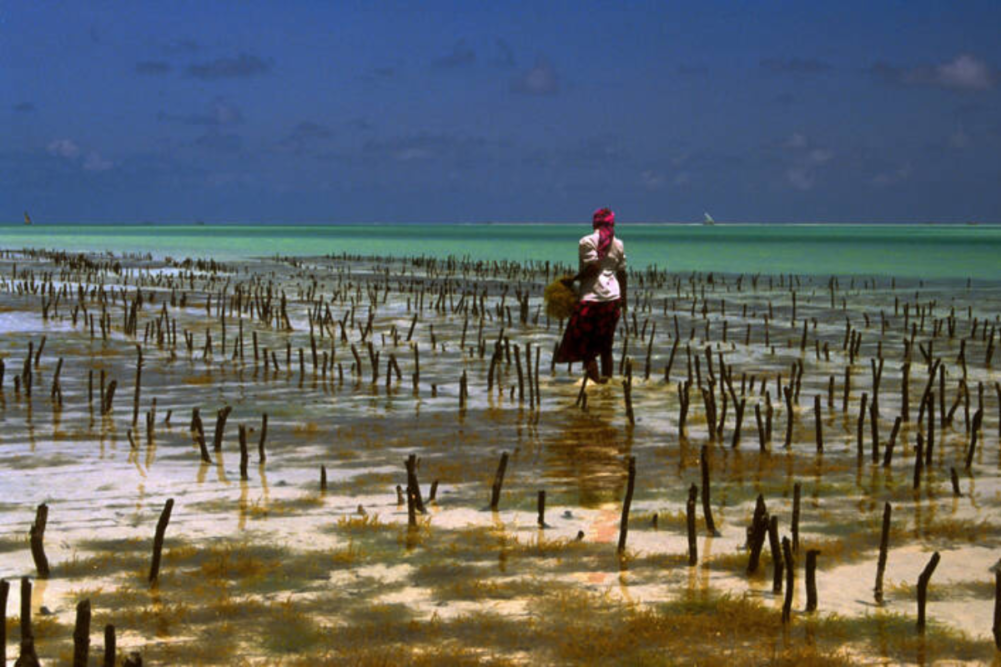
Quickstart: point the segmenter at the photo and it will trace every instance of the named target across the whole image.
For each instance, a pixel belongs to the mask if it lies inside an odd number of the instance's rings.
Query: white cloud
[[[815,176],[813,170],[803,166],[796,166],[787,170],[785,175],[788,183],[793,187],[799,190],[806,191],[813,189],[815,181]]]
[[[799,132],[795,132],[787,139],[784,145],[787,148],[794,149],[805,148],[808,143],[806,136]]]
[[[661,173],[651,170],[641,172],[640,179],[642,185],[649,190],[654,191],[663,189],[666,182],[666,177]]]
[[[884,62],[875,63],[871,69],[872,74],[889,83],[917,86],[929,86],[964,91],[987,91],[997,86],[997,72],[986,62],[970,54],[959,54],[949,61],[933,65],[926,65],[908,68],[895,66]]]
[[[962,124],[959,124],[954,132],[950,135],[949,142],[950,147],[960,150],[967,148],[970,144],[970,138],[966,132]]]
[[[58,139],[50,142],[47,147],[48,152],[52,155],[69,159],[76,158],[80,152],[79,146],[73,141],[69,139]]]
[[[870,180],[870,184],[879,188],[892,186],[904,182],[909,179],[912,169],[910,163],[904,163],[894,170],[880,173],[876,175]]]
[[[98,172],[105,171],[112,168],[114,166],[113,162],[105,159],[97,151],[91,151],[88,154],[83,164],[83,169],[87,171]]]
[[[557,93],[559,89],[559,79],[552,65],[546,60],[540,57],[532,68],[523,73],[512,82],[512,88],[514,92],[533,95],[551,95]]]
[[[961,54],[949,62],[938,65],[934,68],[935,79],[940,86],[971,90],[987,90],[994,86],[994,77],[990,67],[984,62],[968,54]]]
[[[813,189],[817,182],[819,171],[834,158],[835,154],[832,150],[816,146],[805,134],[798,132],[793,132],[782,145],[786,150],[789,165],[784,172],[784,179],[792,188],[802,191],[808,191]]]
[[[832,151],[825,149],[814,148],[807,153],[807,160],[810,164],[821,165],[830,161],[834,155]]]

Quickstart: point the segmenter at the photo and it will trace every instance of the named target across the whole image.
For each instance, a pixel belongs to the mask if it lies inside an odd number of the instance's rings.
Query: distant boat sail
[[[716,224],[714,219],[712,217],[708,212],[704,212],[704,218],[703,225],[712,225]]]
[[[33,223],[32,222],[29,215],[27,211],[25,211],[24,214],[25,221],[25,225],[30,225]]]

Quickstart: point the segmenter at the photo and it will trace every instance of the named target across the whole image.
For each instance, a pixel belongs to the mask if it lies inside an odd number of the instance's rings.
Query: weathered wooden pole
[[[265,447],[268,424],[268,414],[263,412],[262,416],[261,431],[258,445],[259,463],[266,463],[266,452]]]
[[[152,584],[156,581],[159,573],[162,549],[166,530],[169,522],[175,499],[171,498],[166,501],[157,525],[154,540],[152,562],[148,580]]]
[[[416,454],[410,454],[405,462],[407,472],[408,484],[408,494],[412,494],[415,507],[417,511],[423,514],[426,512],[419,486],[416,470]]]
[[[759,564],[760,556],[767,534],[769,526],[769,521],[768,514],[762,494],[757,495],[755,510],[752,519],[749,536],[749,544],[750,550],[747,568],[747,574],[752,574],[756,571]]]
[[[926,612],[927,588],[931,578],[940,560],[940,555],[936,550],[920,575],[918,580],[917,589],[918,610],[917,627],[918,631],[923,633],[926,625]]]
[[[249,480],[248,469],[249,456],[247,442],[247,434],[245,425],[240,424],[238,428],[238,436],[240,452],[240,479],[244,481]]]
[[[116,642],[115,627],[111,624],[106,624],[104,634],[105,638],[103,660],[102,667],[115,667],[116,663]]]
[[[621,556],[625,551],[628,528],[629,513],[633,495],[634,489],[636,470],[634,456],[630,456],[628,462],[628,477],[626,493],[623,503],[622,512],[620,520],[620,531],[618,545],[618,552]]]
[[[819,454],[823,452],[823,430],[821,408],[821,403],[820,394],[814,396],[814,412],[815,428],[816,450]]]
[[[711,506],[710,473],[708,462],[708,445],[703,445],[700,452],[700,456],[702,484],[701,496],[703,513],[707,532],[713,536],[718,535],[713,517]]]
[[[28,577],[22,577],[21,581],[20,612],[20,628],[21,636],[19,657],[15,663],[16,667],[36,667],[40,665],[34,644],[34,639],[31,624],[31,601],[32,585]]]
[[[771,556],[773,563],[773,593],[778,595],[782,590],[783,558],[778,533],[778,517],[773,515],[769,519],[768,536]]]
[[[814,612],[817,608],[816,569],[817,557],[819,554],[819,550],[811,549],[806,552],[806,561],[805,576],[807,595],[806,612]]]
[[[509,456],[507,452],[503,452],[498,465],[492,486],[491,495],[490,509],[496,511],[498,508],[500,496]]]
[[[876,576],[874,591],[874,598],[877,604],[882,605],[884,600],[883,595],[883,580],[885,572],[888,554],[888,543],[892,510],[891,503],[885,502],[884,508]]]
[[[1001,650],[1001,570],[995,570],[995,599],[992,632],[997,650]]]
[[[90,601],[85,599],[77,604],[76,611],[76,618],[73,636],[74,644],[73,663],[73,667],[87,667],[90,644],[90,638],[91,608]]]
[[[227,419],[232,410],[232,407],[228,405],[217,411],[217,419],[214,433],[213,444],[213,450],[217,452],[221,450],[224,431]]]
[[[794,552],[798,552],[799,548],[799,526],[801,499],[801,485],[798,483],[794,483],[794,495],[791,522],[792,548]]]
[[[692,566],[696,565],[698,561],[698,555],[696,525],[696,497],[698,494],[698,488],[694,483],[690,486],[686,506],[686,517],[688,544],[688,564]]]
[[[7,621],[7,616],[6,612],[10,586],[9,582],[4,579],[0,579],[0,664],[6,665]]]
[[[537,520],[538,527],[541,529],[546,527],[545,520],[544,521],[545,516],[546,494],[545,490],[539,490],[537,497],[537,511],[538,515]]]
[[[29,531],[31,552],[36,568],[39,577],[44,579],[50,577],[50,567],[44,549],[44,533],[47,525],[48,509],[47,505],[43,503],[37,507],[35,520],[31,526]]]
[[[793,558],[792,550],[790,541],[788,537],[783,537],[782,542],[782,547],[784,563],[784,567],[786,574],[786,587],[784,601],[782,609],[782,621],[784,624],[790,622],[795,580],[795,562]]]

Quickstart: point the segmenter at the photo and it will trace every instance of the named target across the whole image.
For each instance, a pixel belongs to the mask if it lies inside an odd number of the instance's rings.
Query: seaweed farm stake
[[[707,459],[708,445],[703,445],[700,452],[700,456],[702,483],[702,507],[705,520],[706,529],[709,534],[713,536],[718,536],[711,509],[710,484],[710,472]]]
[[[773,586],[772,590],[775,595],[782,591],[783,559],[778,533],[778,517],[773,515],[769,518],[768,535],[770,550],[773,563]]]
[[[248,452],[246,427],[241,423],[238,427],[238,436],[240,452],[240,479],[245,481],[249,479],[248,472],[248,462],[249,456]]]
[[[213,444],[213,451],[221,451],[222,442],[225,426],[228,417],[232,410],[232,407],[228,405],[217,411],[217,418],[214,435]]]
[[[501,456],[492,486],[490,508],[492,511],[496,511],[498,508],[501,490],[509,456],[507,452],[503,452]]]
[[[205,463],[211,464],[212,462],[207,448],[203,425],[200,416],[198,408],[193,408],[192,413],[191,429],[199,446],[201,459]]]
[[[759,564],[760,556],[769,527],[769,521],[768,514],[763,497],[760,493],[756,499],[756,503],[749,534],[749,540],[750,551],[747,568],[747,574],[752,574],[756,571]]]
[[[76,618],[73,636],[74,644],[73,667],[87,667],[90,643],[90,639],[91,605],[89,600],[86,599],[78,603],[76,610]]]
[[[926,614],[927,588],[930,580],[940,560],[940,555],[936,550],[920,575],[918,580],[917,589],[918,614],[917,621],[917,628],[919,632],[923,633],[926,625]]]
[[[261,431],[258,445],[259,457],[259,462],[263,464],[266,462],[266,457],[265,444],[267,432],[268,421],[268,417],[267,413],[263,413],[262,418]]]
[[[820,395],[818,394],[814,396],[814,409],[815,427],[816,449],[818,453],[823,453],[823,434],[822,425],[821,404]]]
[[[795,564],[793,559],[790,541],[788,537],[783,537],[782,542],[782,547],[784,564],[784,568],[786,572],[786,587],[784,601],[782,609],[782,620],[783,624],[788,623],[791,617],[791,611],[795,580]]]
[[[765,433],[762,422],[760,404],[756,402],[755,407],[755,417],[759,442],[759,451],[764,454],[767,451]]]
[[[166,501],[157,525],[154,540],[152,562],[148,580],[152,584],[157,581],[165,532],[169,523],[174,501],[172,497]]]
[[[103,662],[103,667],[115,667],[116,661],[116,645],[115,626],[108,623],[105,627],[105,638]]]
[[[405,462],[407,473],[407,480],[408,482],[407,493],[413,497],[413,502],[416,510],[423,514],[426,513],[422,497],[420,492],[418,479],[416,473],[416,454],[410,454]]]
[[[975,414],[974,414],[969,446],[966,455],[965,464],[965,468],[968,472],[971,469],[972,461],[976,448],[978,436],[978,433],[981,428],[983,416],[983,409],[979,407]]]
[[[807,595],[806,611],[811,612],[817,609],[816,570],[816,562],[819,551],[815,549],[807,550],[806,559],[805,575]]]
[[[31,597],[32,585],[28,577],[22,577],[21,582],[20,625],[21,636],[19,657],[15,665],[19,667],[36,667],[40,664],[36,653],[31,625]]]
[[[891,503],[885,502],[884,508],[876,576],[874,591],[874,598],[877,604],[883,605],[883,579],[885,571],[888,553],[888,542],[892,510]]]
[[[48,510],[47,505],[43,503],[37,507],[35,520],[30,529],[30,547],[33,559],[38,573],[38,577],[43,579],[48,578],[50,574],[50,570],[43,543],[45,529],[47,524]]]
[[[903,417],[899,416],[895,420],[894,424],[891,430],[890,438],[884,451],[883,462],[882,464],[884,468],[889,468],[891,464],[893,451],[896,439],[898,435]]]
[[[0,579],[0,664],[6,664],[7,617],[6,612],[10,586],[9,582],[4,579]],[[999,579],[999,586],[1001,586],[1001,579]]]
[[[626,494],[623,503],[622,512],[620,522],[620,529],[618,545],[618,554],[623,554],[625,550],[628,531],[628,525],[629,513],[633,495],[634,489],[636,470],[634,456],[630,456],[628,462],[628,477]]]
[[[688,499],[686,503],[686,518],[688,542],[689,553],[688,558],[688,564],[692,566],[696,565],[698,561],[698,557],[695,510],[696,504],[696,497],[698,494],[698,488],[694,483],[689,487]]]
[[[542,529],[546,527],[545,520],[544,522],[546,499],[546,494],[545,490],[539,490],[537,496],[537,523],[539,528]]]
[[[325,465],[321,465],[320,474],[320,492],[323,493],[327,490],[327,474],[326,470]]]
[[[992,632],[997,650],[1001,650],[1001,569],[995,572],[995,599]]]
[[[950,476],[953,493],[954,497],[962,497],[958,476],[955,467],[950,467]]]
[[[798,552],[799,546],[799,525],[801,498],[801,487],[799,483],[794,483],[794,497],[791,524],[792,548],[794,552]]]

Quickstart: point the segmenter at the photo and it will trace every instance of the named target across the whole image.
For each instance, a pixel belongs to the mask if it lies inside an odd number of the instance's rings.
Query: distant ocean
[[[710,271],[736,273],[890,276],[918,278],[976,279],[1001,281],[1001,227],[954,225],[631,225],[623,222],[615,230],[625,244],[628,260],[632,268],[654,266],[673,271]],[[226,260],[283,255],[305,256],[327,254],[463,256],[480,260],[536,260],[575,263],[577,238],[589,232],[588,225],[526,224],[284,225],[0,225],[0,247],[7,249],[28,247],[83,251],[148,252],[159,257],[210,257]]]

